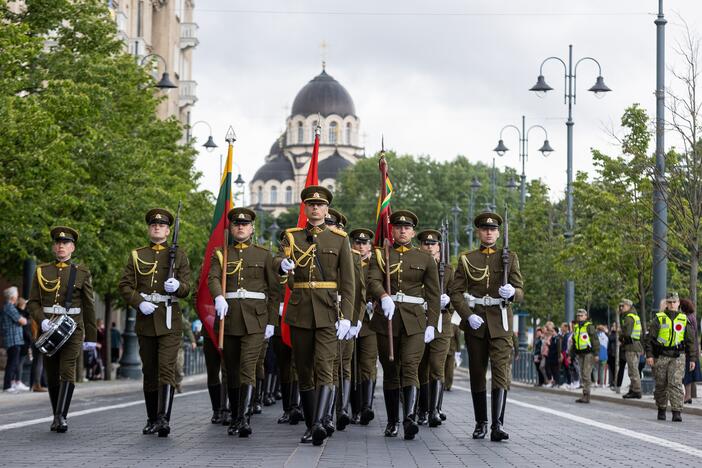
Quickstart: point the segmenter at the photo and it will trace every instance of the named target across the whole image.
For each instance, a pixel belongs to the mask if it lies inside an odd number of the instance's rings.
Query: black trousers
[[[12,381],[18,380],[19,372],[20,352],[21,346],[18,345],[7,348],[7,359],[4,377],[3,390],[9,389],[12,385]]]

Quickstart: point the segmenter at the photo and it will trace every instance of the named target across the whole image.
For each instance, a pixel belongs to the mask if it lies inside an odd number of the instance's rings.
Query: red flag
[[[229,145],[227,158],[222,178],[211,226],[211,234],[205,252],[198,284],[196,307],[199,317],[213,343],[218,343],[218,338],[214,331],[214,325],[216,317],[216,312],[214,306],[214,301],[210,293],[207,280],[210,268],[211,259],[214,249],[224,245],[224,234],[228,226],[227,214],[232,206],[231,194],[232,170],[232,158],[233,150],[231,141],[228,134]],[[232,136],[234,131],[230,130]]]
[[[315,131],[315,137],[312,157],[310,163],[306,180],[305,187],[313,185],[318,185],[318,156],[321,127],[318,121]],[[284,322],[291,293],[290,289],[286,287],[284,301],[283,313],[281,319],[281,337],[283,341],[287,346],[291,347],[290,327]],[[307,222],[307,218],[304,212],[304,202],[301,201],[300,206],[297,227],[304,228]]]
[[[384,153],[383,149],[379,160],[380,180],[380,190],[377,207],[376,216],[376,230],[373,244],[377,247],[382,247],[386,238],[392,243],[393,239],[389,220],[391,212],[390,202],[393,194],[393,187],[388,175],[388,165]]]

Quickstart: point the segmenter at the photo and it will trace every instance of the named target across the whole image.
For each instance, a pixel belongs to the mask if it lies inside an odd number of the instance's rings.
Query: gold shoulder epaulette
[[[338,235],[343,237],[347,237],[349,235],[344,231],[339,229],[333,226],[329,226],[328,229],[332,232]]]
[[[352,253],[360,255],[362,254],[357,250],[352,248],[352,250],[351,248]]]
[[[47,263],[43,263],[39,265],[37,266],[43,268],[45,267],[54,265],[54,264],[50,262],[45,262]]]
[[[295,232],[302,231],[303,229],[304,228],[296,227],[292,227],[294,228],[290,228],[286,229],[286,232],[292,233]]]
[[[87,265],[81,263],[76,265],[77,269],[81,270],[85,272],[89,272],[89,267],[88,269]]]

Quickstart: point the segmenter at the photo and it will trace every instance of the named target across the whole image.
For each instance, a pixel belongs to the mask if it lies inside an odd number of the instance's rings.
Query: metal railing
[[[512,364],[512,380],[515,381],[532,384],[537,383],[538,377],[536,368],[533,359],[533,352],[526,350],[518,350],[518,359],[515,359]]]
[[[192,349],[189,343],[187,344],[183,344],[184,358],[183,375],[188,376],[206,372],[205,360],[202,347],[199,346],[194,349]]]
[[[198,27],[197,23],[181,23],[180,28],[180,47],[183,49],[190,47],[195,47],[199,44],[199,40],[197,36]]]

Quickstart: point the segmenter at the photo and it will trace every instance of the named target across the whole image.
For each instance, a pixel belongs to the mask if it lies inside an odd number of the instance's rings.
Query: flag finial
[[[232,144],[237,140],[236,135],[232,126],[230,126],[226,134],[225,141],[226,141],[230,144]]]
[[[315,135],[321,135],[321,113],[318,112],[317,117],[316,125],[315,130]]]

